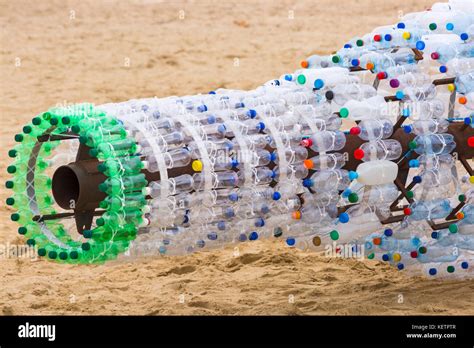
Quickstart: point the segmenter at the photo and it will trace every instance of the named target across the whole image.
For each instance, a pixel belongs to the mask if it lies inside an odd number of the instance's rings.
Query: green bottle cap
[[[44,248],[39,248],[38,251],[38,255],[42,257],[46,255],[46,249]]]
[[[21,216],[17,213],[13,213],[15,214],[11,214],[11,220],[14,221],[19,221],[20,217]]]
[[[62,252],[59,253],[59,257],[61,260],[65,260],[69,257],[68,256],[67,252],[62,251]]]
[[[92,230],[84,230],[83,233],[83,237],[86,238],[92,238]]]
[[[9,151],[8,154],[10,158],[15,158],[17,155],[17,150],[13,149]]]
[[[85,244],[84,242],[81,246],[84,251],[86,251],[90,250],[90,245],[87,241]]]
[[[433,31],[437,29],[437,24],[435,23],[430,23],[429,25],[429,29]]]
[[[77,133],[81,132],[80,131],[80,127],[77,125],[73,125],[71,128],[72,132]]]
[[[359,47],[363,46],[364,43],[362,39],[358,39],[356,42],[356,45]]]
[[[90,156],[93,157],[97,157],[99,153],[97,149],[91,149],[89,152]]]
[[[368,257],[366,258],[370,259],[374,259],[374,255],[375,257],[374,253],[372,253],[366,256]]]
[[[411,199],[414,197],[414,192],[410,190],[411,191],[407,191],[407,197]]]
[[[70,124],[71,120],[70,117],[66,116],[61,119],[63,120],[61,120],[64,125],[66,125]]]
[[[450,273],[454,273],[455,271],[455,267],[451,265],[447,267],[447,272]]]
[[[32,119],[32,124],[36,126],[40,125],[42,121],[41,118],[37,117],[36,117]]]
[[[26,245],[33,246],[36,244],[36,241],[33,239],[28,239],[26,243],[28,244]]]
[[[346,108],[341,108],[339,112],[340,116],[340,117],[345,118],[347,118],[349,114],[349,110]]]
[[[77,251],[71,251],[69,255],[71,259],[76,260],[74,259],[78,259],[79,255]]]
[[[12,165],[7,167],[7,171],[9,174],[13,174],[16,173],[17,169],[16,170],[16,166]]]
[[[15,199],[13,197],[9,197],[8,199],[7,197],[6,204],[10,206],[11,206],[15,204]]]
[[[333,57],[332,55],[332,62],[336,64],[340,62],[340,57],[338,55],[334,55]]]
[[[50,124],[54,126],[57,125],[58,125],[59,122],[57,118],[56,117],[52,117],[49,121],[50,121]]]
[[[49,112],[45,112],[44,114],[43,112],[43,119],[48,120],[50,120],[52,116],[51,115]]]
[[[466,200],[466,196],[463,194],[462,194],[458,196],[458,200],[461,202],[465,202]]]
[[[57,252],[55,251],[51,251],[48,253],[48,257],[51,259],[56,259],[57,257]]]
[[[416,141],[412,140],[413,141],[410,141],[408,145],[410,150],[413,150],[417,148],[417,146],[418,146]]]
[[[425,254],[427,252],[427,248],[423,246],[418,249],[418,250],[420,254]]]
[[[99,218],[96,220],[96,224],[99,226],[104,226],[105,224],[105,220],[103,218]]]
[[[99,191],[104,192],[108,191],[107,190],[108,186],[105,182],[100,184],[99,183],[98,189],[99,187]]]
[[[339,235],[338,231],[334,230],[330,232],[330,238],[335,241],[339,239]]]
[[[22,226],[23,227],[19,227],[18,229],[18,233],[22,235],[25,235],[27,232],[27,228]]]
[[[357,194],[355,193],[351,193],[350,195],[349,193],[348,199],[350,203],[356,203],[359,199]]]
[[[297,82],[300,84],[305,84],[306,80],[306,77],[302,74],[300,74],[297,78]]]
[[[23,127],[23,131],[26,135],[27,134],[31,133],[32,129],[32,127],[28,125]]]
[[[455,224],[450,224],[448,228],[451,233],[455,233],[458,232],[458,226]]]
[[[6,181],[5,186],[7,187],[5,188],[12,189],[14,186],[14,182],[12,181]]]
[[[83,135],[82,134],[79,138],[79,142],[82,144],[85,144],[87,141],[87,137]]]
[[[98,170],[103,173],[104,172],[107,170],[107,166],[106,164],[102,162],[103,163],[100,163],[97,167]]]
[[[16,134],[14,138],[16,142],[22,142],[24,140],[24,136],[21,134]]]

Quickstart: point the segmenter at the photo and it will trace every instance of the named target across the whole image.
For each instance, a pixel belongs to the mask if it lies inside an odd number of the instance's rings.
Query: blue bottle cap
[[[272,199],[275,200],[275,201],[280,199],[281,198],[281,194],[277,191],[275,191],[272,196]]]
[[[257,130],[262,131],[265,129],[265,124],[263,122],[259,122],[256,127]]]
[[[389,261],[389,255],[388,254],[384,254],[382,257],[382,260],[385,261]]]
[[[436,268],[430,268],[429,270],[429,274],[433,276],[437,274],[437,272]]]
[[[312,184],[314,184],[312,179],[308,178],[304,179],[303,180],[303,186],[306,187],[310,187],[314,185]]]
[[[209,91],[208,95],[209,94],[215,95],[217,93],[214,91]]]
[[[462,40],[464,41],[468,40],[469,36],[467,33],[464,33],[460,34],[461,41]]]
[[[225,216],[228,218],[234,217],[235,213],[234,214],[234,209],[230,207],[228,207],[227,209],[226,207]]]
[[[284,78],[285,78],[286,81],[292,81],[292,75],[290,74],[286,74]]]
[[[411,125],[406,125],[404,126],[403,127],[403,128],[405,132],[406,133],[408,134],[412,132],[412,128]]]
[[[360,65],[360,61],[357,59],[352,59],[351,61],[351,65],[355,67],[359,66]]]
[[[295,242],[295,238],[290,237],[286,239],[286,242],[288,246],[294,246],[296,241]]]
[[[198,112],[206,112],[208,109],[206,105],[201,105],[197,107]]]
[[[251,118],[252,119],[256,117],[257,116],[257,112],[253,109],[249,109],[247,112],[247,116]]]
[[[389,237],[393,235],[393,230],[391,229],[386,229],[384,232],[385,236]]]
[[[350,219],[348,214],[346,212],[339,214],[339,222],[344,223],[350,222],[349,221]]]
[[[217,228],[220,230],[224,230],[226,229],[225,222],[226,221],[219,221],[217,224]]]
[[[343,47],[347,49],[348,48],[352,48],[352,45],[348,43],[343,46]]]
[[[239,163],[236,159],[233,159],[231,162],[231,164],[232,168],[236,168],[238,167]]]
[[[324,81],[321,79],[316,79],[314,82],[314,87],[317,89],[321,89],[324,85]]]
[[[398,100],[402,100],[404,98],[404,94],[403,91],[397,91],[395,95]]]
[[[217,240],[218,236],[216,232],[212,232],[207,235],[207,236],[209,240]]]
[[[342,194],[343,198],[346,198],[353,192],[348,188],[344,190]]]
[[[358,177],[358,176],[357,172],[353,171],[349,171],[349,178],[351,181],[357,179]]]
[[[238,194],[235,192],[231,192],[233,193],[230,193],[228,197],[230,201],[234,202],[238,201]]]
[[[446,24],[446,28],[448,31],[452,31],[454,28],[454,24],[452,23],[448,23]]]
[[[397,24],[397,28],[400,29],[404,29],[406,27],[404,23],[402,22],[401,22]]]
[[[439,68],[440,73],[446,73],[447,71],[447,67],[443,65]]]
[[[421,176],[414,176],[413,178],[413,182],[417,184],[422,182],[422,180]]]
[[[258,233],[254,231],[255,232],[251,232],[249,235],[249,240],[254,241],[252,240],[257,240],[259,236],[258,237]]]
[[[214,124],[216,121],[216,117],[213,115],[208,115],[207,120],[208,124]]]
[[[254,227],[263,227],[265,224],[265,220],[262,218],[257,218],[255,221],[254,225],[256,226]]]
[[[439,235],[439,233],[435,231],[434,230],[431,234],[431,237],[434,239],[438,239]]]
[[[270,161],[275,161],[277,158],[277,154],[275,150],[274,152],[270,153]]]
[[[239,235],[239,241],[243,242],[247,240],[247,236],[243,233]]]
[[[397,267],[399,270],[403,270],[404,268],[404,264],[403,263],[399,263],[398,262]]]
[[[391,41],[392,40],[392,36],[390,34],[386,34],[384,37],[384,40],[387,41]]]
[[[463,269],[468,269],[469,265],[468,262],[465,261],[461,263],[462,270]]]
[[[219,133],[225,133],[226,131],[226,126],[224,124],[220,124],[218,127],[218,129],[217,129]]]
[[[416,44],[416,48],[419,50],[423,50],[425,47],[426,46],[424,42],[420,40],[420,42],[419,40]]]

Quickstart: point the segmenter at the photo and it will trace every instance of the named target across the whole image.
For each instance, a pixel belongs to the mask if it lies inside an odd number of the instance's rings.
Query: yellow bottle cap
[[[410,32],[404,32],[403,35],[402,35],[405,40],[409,40],[411,37],[411,36]]]
[[[203,168],[203,165],[201,161],[199,160],[194,160],[192,163],[192,169],[197,172],[201,172]]]
[[[454,84],[448,84],[448,90],[449,92],[453,92],[456,88]]]
[[[398,253],[394,253],[393,256],[393,261],[398,262],[401,260],[401,255]]]

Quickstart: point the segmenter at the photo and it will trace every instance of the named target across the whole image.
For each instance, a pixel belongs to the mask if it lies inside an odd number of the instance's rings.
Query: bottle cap
[[[197,172],[201,172],[203,168],[203,163],[199,160],[194,160],[192,163],[192,169]]]

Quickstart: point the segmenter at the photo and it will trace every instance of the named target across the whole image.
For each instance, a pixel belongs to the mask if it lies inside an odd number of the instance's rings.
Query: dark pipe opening
[[[56,202],[61,208],[66,209],[74,209],[78,201],[80,192],[80,185],[79,180],[75,172],[68,166],[60,166],[55,172],[53,176],[52,183],[52,190],[54,198]]]

